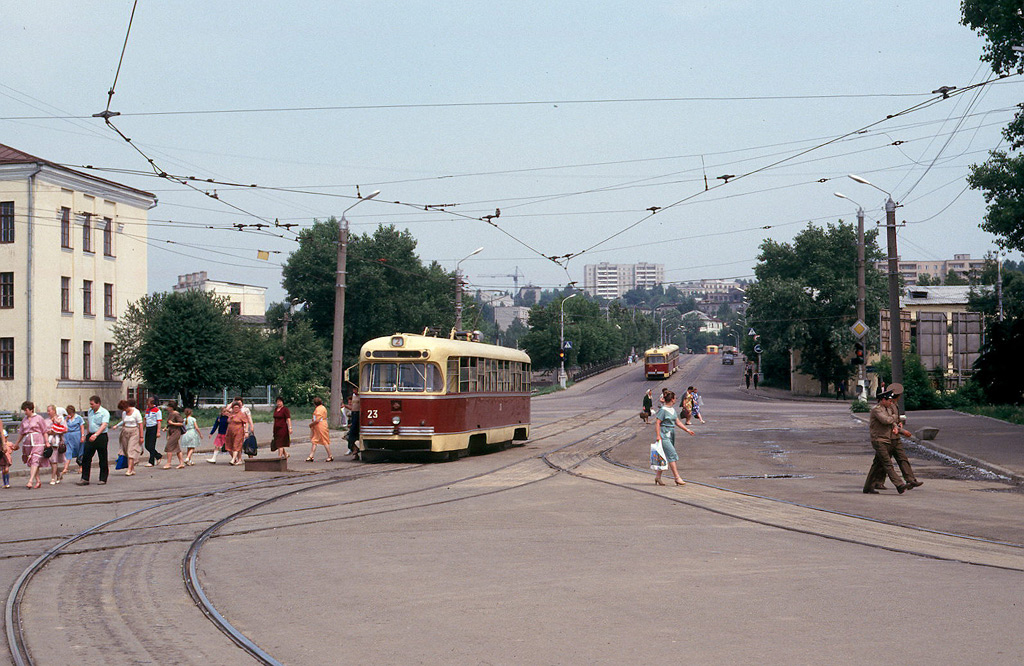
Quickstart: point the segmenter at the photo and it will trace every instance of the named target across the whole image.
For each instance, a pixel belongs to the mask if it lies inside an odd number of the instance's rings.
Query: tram
[[[429,453],[433,459],[452,460],[467,454],[528,440],[530,430],[530,394],[531,360],[524,351],[472,341],[469,333],[453,333],[446,338],[428,334],[428,330],[421,334],[400,333],[367,341],[361,348],[359,366],[361,448],[363,461],[373,462],[398,452]]]
[[[648,379],[662,379],[670,377],[678,369],[679,355],[679,349],[677,345],[667,345],[649,349],[644,352],[644,358],[645,374]]]

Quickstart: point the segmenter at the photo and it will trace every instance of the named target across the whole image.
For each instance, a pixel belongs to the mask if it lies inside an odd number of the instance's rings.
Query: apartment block
[[[173,287],[173,292],[196,291],[211,292],[218,296],[227,298],[229,311],[233,314],[242,318],[246,323],[261,324],[265,322],[266,308],[266,287],[226,281],[218,281],[209,279],[206,270],[183,275],[179,275],[177,283]]]
[[[107,361],[114,348],[112,328],[129,304],[147,294],[147,212],[157,204],[154,194],[74,170],[0,144],[0,409],[17,409],[23,400],[32,400],[40,411],[48,404],[87,406],[89,396],[96,393],[111,407],[126,394],[123,380],[115,374]]]
[[[908,285],[916,285],[920,275],[927,274],[932,278],[937,278],[944,281],[951,270],[961,277],[968,279],[972,273],[980,273],[985,265],[985,259],[972,259],[970,254],[954,254],[953,259],[941,260],[910,260],[898,259],[899,271]],[[877,269],[885,273],[889,272],[887,259],[875,262]]]
[[[628,291],[637,288],[649,289],[664,282],[664,264],[641,263],[633,264],[612,264],[603,262],[599,264],[589,264],[584,267],[584,291],[592,296],[608,299],[618,298]]]

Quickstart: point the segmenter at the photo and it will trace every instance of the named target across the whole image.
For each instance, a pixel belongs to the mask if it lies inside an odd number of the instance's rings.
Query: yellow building
[[[41,412],[47,404],[87,406],[89,395],[98,394],[109,408],[126,394],[123,381],[112,373],[106,359],[113,349],[112,328],[128,304],[147,294],[147,212],[157,204],[154,194],[79,172],[0,144],[0,409],[16,410],[25,399],[34,401]]]

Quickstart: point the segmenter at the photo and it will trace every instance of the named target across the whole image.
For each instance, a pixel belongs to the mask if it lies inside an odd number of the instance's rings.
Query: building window
[[[67,249],[72,249],[71,232],[71,228],[70,209],[66,207],[62,207],[60,210],[61,236],[61,247]]]
[[[0,202],[0,243],[13,243],[15,238],[14,221],[14,201],[9,202]]]
[[[9,309],[14,307],[14,272],[2,272],[0,275],[0,309]]]
[[[82,229],[83,227],[83,252],[93,253],[92,238],[92,234],[91,215],[87,213],[83,215]]]
[[[241,303],[237,302],[230,302],[228,305],[228,310],[230,314],[238,316],[240,315]]]
[[[109,283],[104,283],[104,316],[108,318],[115,318],[114,301],[114,285]]]
[[[104,344],[104,356],[103,360],[104,366],[104,379],[108,381],[114,381],[115,379],[113,365],[114,344],[109,342]]]
[[[92,375],[91,367],[92,363],[92,341],[83,341],[83,369],[82,376],[83,380],[92,380]]]
[[[68,313],[72,312],[71,305],[71,278],[61,276],[61,312]]]
[[[110,257],[114,257],[113,236],[113,221],[109,218],[104,218],[103,237],[104,251],[104,255]]]
[[[6,338],[0,338],[0,379],[14,379],[14,337],[8,337]]]
[[[70,347],[71,341],[67,339],[61,339],[60,356],[60,378],[65,380],[70,378]]]
[[[83,280],[83,313],[86,315],[93,315],[92,302],[92,281],[88,280]]]

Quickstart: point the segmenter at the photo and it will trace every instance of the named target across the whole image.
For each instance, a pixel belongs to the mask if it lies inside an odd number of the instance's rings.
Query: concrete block
[[[919,440],[924,441],[930,441],[935,439],[939,431],[939,429],[935,427],[923,427],[916,432],[916,436]]]
[[[275,472],[288,472],[287,459],[283,458],[262,458],[256,457],[254,458],[246,458],[244,461],[244,471]]]

